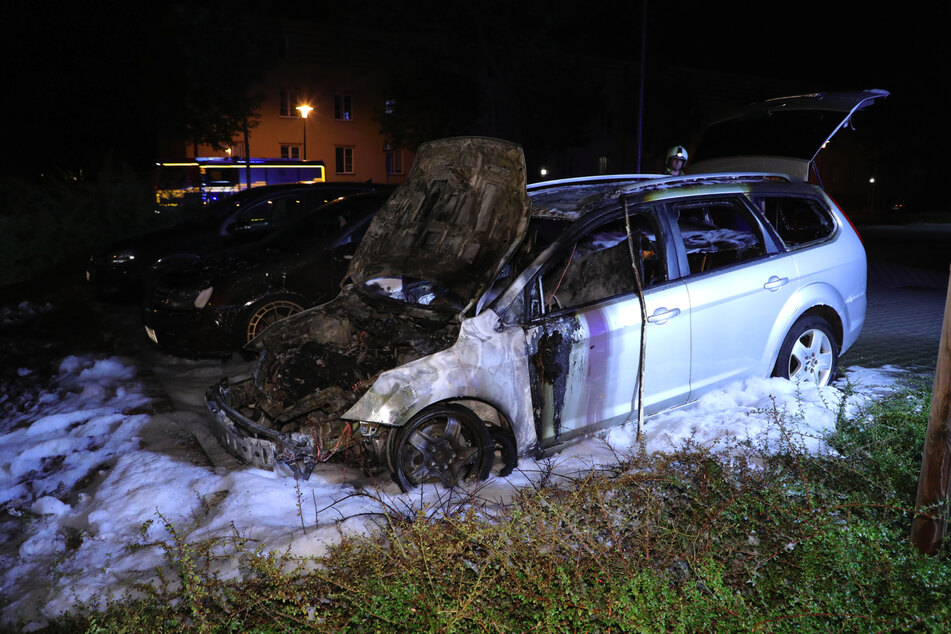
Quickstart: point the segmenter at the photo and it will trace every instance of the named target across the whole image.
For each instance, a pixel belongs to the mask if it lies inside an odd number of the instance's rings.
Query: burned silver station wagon
[[[463,479],[512,470],[519,456],[547,454],[578,438],[633,419],[641,392],[646,416],[685,404],[706,392],[749,375],[778,376],[827,384],[835,376],[837,357],[859,337],[866,311],[866,264],[863,246],[844,215],[820,187],[802,182],[815,153],[855,110],[888,93],[873,91],[819,99],[812,155],[780,158],[781,172],[708,172],[699,163],[684,177],[637,176],[579,179],[527,186],[522,149],[502,140],[467,137],[423,144],[407,181],[395,191],[372,224],[351,263],[348,282],[335,300],[278,322],[249,344],[261,356],[251,379],[221,381],[206,392],[207,405],[222,444],[245,462],[267,469],[282,461],[305,477],[319,461],[346,459],[389,471],[405,491],[429,481],[451,486]],[[815,95],[766,103],[764,113],[745,113],[753,126],[781,122],[786,112],[800,123]],[[637,389],[643,313],[645,318],[643,387]],[[757,165],[768,165],[769,148],[759,148]],[[742,163],[731,157],[733,171]]]

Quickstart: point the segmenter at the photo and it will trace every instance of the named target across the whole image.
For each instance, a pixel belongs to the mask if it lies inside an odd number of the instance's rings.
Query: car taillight
[[[857,237],[859,237],[860,241],[864,248],[864,240],[852,221],[839,204],[830,196],[829,197],[830,201],[832,202],[846,220],[850,226]]]

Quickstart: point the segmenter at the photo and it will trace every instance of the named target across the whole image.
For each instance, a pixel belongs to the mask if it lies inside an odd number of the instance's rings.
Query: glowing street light
[[[303,160],[306,160],[306,120],[309,113],[314,109],[308,105],[301,105],[295,108],[300,112],[302,120],[303,126],[303,149],[302,156]]]

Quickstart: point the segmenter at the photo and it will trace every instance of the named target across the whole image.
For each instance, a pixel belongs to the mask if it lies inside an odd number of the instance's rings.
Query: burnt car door
[[[635,283],[634,267],[641,273],[647,312],[645,378],[645,412],[650,413],[685,403],[689,392],[690,332],[688,298],[684,283],[669,278],[671,252],[664,246],[665,227],[653,209],[646,208],[614,209],[595,220],[581,221],[579,227],[553,249],[553,253],[525,289],[526,338],[530,384],[538,444],[543,451],[584,434],[627,421],[636,406],[638,368],[640,356],[641,311]]]
[[[780,250],[741,196],[702,196],[669,203],[668,207],[679,258],[690,300],[691,380],[691,401],[710,389],[749,375],[768,375],[770,361],[779,344],[770,340],[777,319],[795,308],[798,274],[794,259]]]

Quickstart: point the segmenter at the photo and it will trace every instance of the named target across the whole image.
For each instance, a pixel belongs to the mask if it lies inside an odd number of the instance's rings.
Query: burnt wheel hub
[[[455,459],[457,455],[453,446],[446,438],[440,438],[433,441],[428,448],[429,458],[428,462],[430,468],[444,470],[448,469],[450,463]]]

